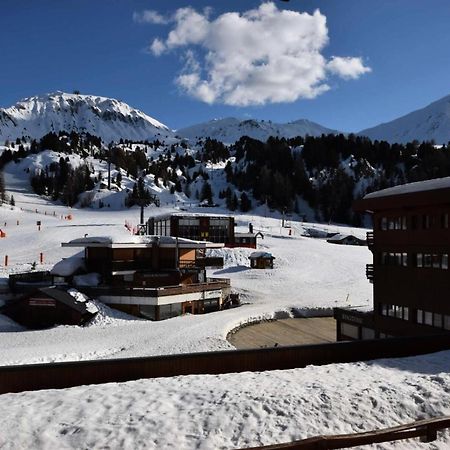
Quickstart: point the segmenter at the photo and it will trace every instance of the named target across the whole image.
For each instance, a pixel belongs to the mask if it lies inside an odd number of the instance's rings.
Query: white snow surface
[[[364,199],[378,198],[397,195],[426,191],[444,189],[450,189],[450,177],[443,177],[445,178],[440,178],[429,180],[411,183],[400,185],[370,193],[364,196]]]
[[[52,449],[57,448],[164,449],[231,449],[287,442],[323,434],[341,434],[366,431],[393,426],[435,416],[450,414],[450,351],[418,357],[321,366],[309,366],[302,369],[218,375],[196,375],[77,387],[69,389],[29,392],[1,395],[0,407],[2,428],[0,447],[5,449],[26,448]],[[449,432],[438,433],[438,440],[430,444],[412,440],[360,448],[397,449],[449,449]]]
[[[188,139],[194,143],[199,139],[208,137],[231,145],[243,136],[247,136],[265,142],[270,136],[290,138],[300,136],[320,136],[323,134],[337,134],[338,131],[327,128],[305,119],[303,119],[283,124],[274,123],[269,121],[250,119],[244,120],[231,117],[229,118],[217,119],[177,130],[176,134],[182,138]]]
[[[0,141],[12,140],[25,136],[37,139],[51,131],[86,132],[101,137],[104,142],[118,141],[120,138],[136,140],[152,140],[156,138],[162,140],[166,137],[170,137],[174,134],[163,124],[142,112],[118,100],[94,95],[84,95],[70,94],[57,91],[57,92],[26,98],[8,108],[0,109]]]
[[[359,135],[366,136],[373,140],[377,139],[387,141],[391,143],[405,143],[417,140],[420,142],[433,140],[438,144],[447,144],[450,139],[450,95],[433,102],[425,107],[412,112],[394,120],[360,131]]]

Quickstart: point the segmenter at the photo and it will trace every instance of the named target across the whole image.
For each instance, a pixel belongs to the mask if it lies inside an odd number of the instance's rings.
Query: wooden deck
[[[334,318],[330,317],[321,317],[319,318],[306,318],[286,319],[264,322],[247,326],[228,336],[228,341],[238,349],[245,349],[292,345],[301,345],[327,343],[336,341],[336,322]]]

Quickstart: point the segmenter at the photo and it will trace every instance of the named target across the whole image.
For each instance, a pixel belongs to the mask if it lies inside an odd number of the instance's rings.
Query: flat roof
[[[353,210],[360,212],[367,212],[371,213],[376,211],[410,209],[420,207],[429,207],[437,205],[450,205],[450,176],[444,178],[440,178],[396,186],[371,193],[366,195],[363,199],[353,202]]]
[[[196,241],[184,238],[179,238],[168,236],[141,236],[131,235],[127,237],[100,236],[80,238],[72,240],[66,243],[62,243],[62,247],[95,247],[118,248],[150,248],[155,244],[161,248],[200,248],[220,248],[224,247],[224,243],[214,243],[207,241]]]

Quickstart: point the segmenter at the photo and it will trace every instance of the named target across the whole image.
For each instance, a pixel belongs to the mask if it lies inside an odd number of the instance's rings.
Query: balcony
[[[367,232],[366,234],[366,238],[367,244],[369,248],[373,247],[374,243],[374,233],[372,232]]]
[[[367,264],[366,267],[366,276],[370,283],[373,283],[374,277],[374,265],[372,264]]]

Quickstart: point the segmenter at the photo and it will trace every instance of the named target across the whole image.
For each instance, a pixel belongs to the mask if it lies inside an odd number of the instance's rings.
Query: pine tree
[[[248,212],[251,208],[252,206],[251,201],[248,196],[244,191],[241,195],[240,200],[240,210],[243,212]]]
[[[11,195],[10,201],[10,205],[13,206],[15,206],[15,200],[13,195]]]

